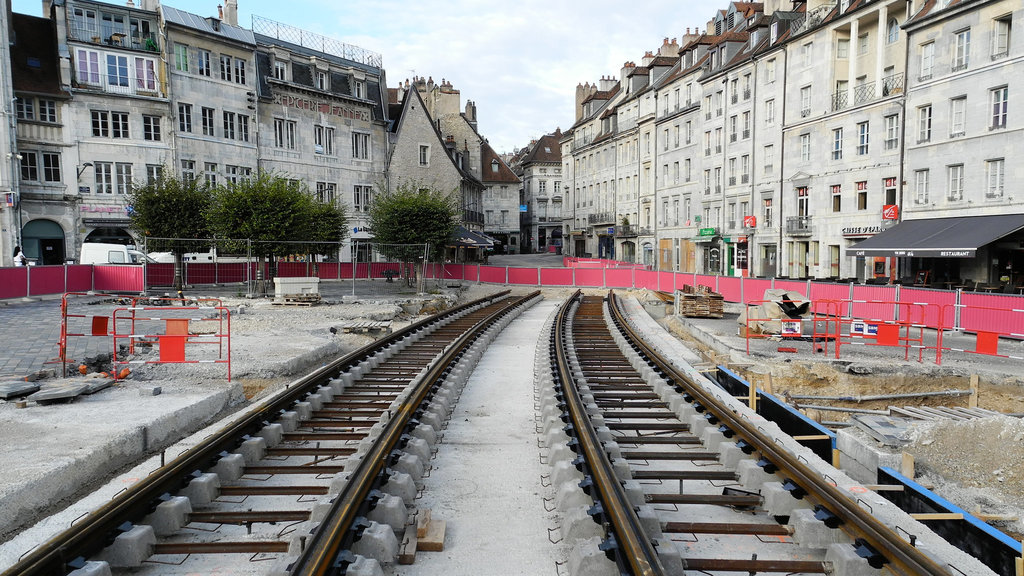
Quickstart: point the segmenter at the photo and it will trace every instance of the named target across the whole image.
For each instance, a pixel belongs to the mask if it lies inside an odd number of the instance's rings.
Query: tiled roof
[[[10,51],[12,80],[14,91],[58,96],[67,94],[61,87],[59,68],[59,62],[54,24],[52,20],[16,13],[11,13],[11,24],[15,32]]]
[[[654,58],[648,67],[655,67],[670,66],[674,65],[678,58],[679,57],[663,56],[659,56]]]
[[[176,24],[214,36],[220,36],[240,42],[254,45],[256,41],[253,32],[250,30],[231,25],[213,18],[206,18],[162,4],[163,18],[169,23]],[[213,26],[216,21],[216,28]]]
[[[483,183],[508,183],[519,184],[521,180],[506,164],[501,158],[490,146],[485,140],[481,144],[481,160],[482,166],[481,171]],[[498,167],[498,171],[494,172],[492,166],[496,160]]]
[[[522,164],[535,163],[561,163],[561,150],[560,146],[561,134],[560,130],[552,134],[548,134],[540,138],[534,147],[524,159]]]

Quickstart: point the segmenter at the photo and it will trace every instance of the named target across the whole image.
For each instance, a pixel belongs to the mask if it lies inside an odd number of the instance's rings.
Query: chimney
[[[615,86],[615,78],[609,75],[610,76],[602,76],[602,77],[599,83],[599,91],[608,91],[612,90]]]
[[[224,13],[223,6],[219,4],[218,3],[217,9],[218,7],[218,19],[223,21],[224,17]]]
[[[467,120],[474,129],[478,128],[477,127],[477,109],[475,104],[472,100],[467,100],[466,106],[466,110],[465,115]]]
[[[237,12],[238,8],[237,4],[237,0],[226,0],[222,18],[224,22],[232,26],[238,27],[238,16]]]

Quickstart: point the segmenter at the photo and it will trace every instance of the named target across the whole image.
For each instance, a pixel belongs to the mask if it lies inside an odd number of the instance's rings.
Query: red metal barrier
[[[633,288],[633,269],[607,268],[605,271],[605,286],[609,288]]]
[[[597,269],[575,268],[576,287],[604,287],[604,269]]]
[[[62,295],[61,304],[61,316],[60,335],[58,343],[58,356],[56,361],[60,363],[62,377],[67,377],[67,363],[75,361],[67,359],[68,342],[70,337],[94,337],[98,336],[105,337],[109,335],[108,328],[110,317],[84,314],[71,314],[68,310],[69,302],[67,297],[114,298],[119,298],[119,295],[78,292],[67,292]],[[69,326],[69,318],[79,318],[88,319],[89,332],[72,332]]]
[[[508,284],[529,285],[539,285],[539,275],[538,268],[508,268]]]
[[[506,267],[499,267],[483,266],[480,270],[480,282],[503,284],[507,283]]]
[[[975,336],[975,348],[971,349],[948,346],[941,349],[944,350],[1022,360],[1024,357],[1000,352],[1000,338],[1019,340],[1024,339],[1024,330],[1019,329],[1024,322],[1024,309],[1004,306],[1017,304],[1021,302],[1019,298],[1007,295],[973,294],[963,293],[959,309],[960,323],[964,332],[973,332]],[[990,304],[1002,305],[997,307]]]
[[[733,277],[723,276],[718,278],[718,288],[716,292],[722,295],[724,300],[732,302],[737,302],[741,301],[741,283],[742,279],[738,277]]]
[[[139,293],[145,290],[143,266],[139,265],[93,265],[93,289],[102,292],[130,292]]]
[[[941,364],[942,330],[938,330],[932,343],[926,342],[925,329],[930,327],[924,322],[930,316],[942,324],[945,310],[938,304],[887,301],[860,301],[845,299],[845,300],[820,300],[826,311],[817,311],[814,316],[816,327],[818,322],[824,322],[825,328],[821,336],[826,354],[830,340],[834,343],[836,359],[840,358],[842,345],[854,345],[900,347],[904,349],[904,359],[909,361],[909,350],[918,349],[920,363],[925,350],[935,350],[935,364]],[[863,317],[850,314],[859,305],[863,308],[877,305],[878,309],[891,311],[888,317]],[[898,320],[894,320],[891,312],[898,309]],[[819,334],[816,329],[816,341]]]
[[[211,307],[189,306],[133,306],[114,309],[112,316],[112,335],[113,351],[112,361],[116,377],[120,376],[117,365],[134,364],[195,363],[225,363],[227,367],[227,381],[231,380],[231,331],[229,310],[222,306]],[[159,353],[158,360],[117,360],[118,339],[129,339],[129,348],[134,349],[135,342],[155,343]],[[218,348],[217,357],[210,359],[189,359],[186,353],[189,344],[216,344]],[[214,334],[193,334],[190,329],[191,322],[218,322],[218,328]],[[139,322],[164,322],[165,332],[135,333]],[[194,314],[198,311],[216,311],[216,316],[212,318]],[[127,325],[128,332],[119,331]],[[148,314],[160,314],[155,317]]]
[[[15,267],[13,268],[4,268],[0,269],[0,298],[4,299],[13,298],[22,298],[28,295],[28,267]]]
[[[542,268],[540,271],[541,286],[573,286],[573,269],[560,269]]]

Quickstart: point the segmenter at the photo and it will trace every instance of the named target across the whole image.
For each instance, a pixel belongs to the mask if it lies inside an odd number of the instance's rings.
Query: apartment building
[[[564,203],[561,146],[562,133],[559,129],[553,133],[547,134],[531,144],[516,167],[521,178],[523,194],[522,200],[527,209],[521,221],[521,231],[523,238],[524,250],[528,252],[558,252],[562,250],[564,237],[563,228],[563,207]]]

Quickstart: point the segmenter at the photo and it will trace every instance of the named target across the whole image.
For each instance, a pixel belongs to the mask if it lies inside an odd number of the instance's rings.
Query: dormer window
[[[770,29],[770,43],[773,44],[775,43],[778,37],[778,22],[772,22]]]
[[[499,163],[497,159],[493,159],[491,162],[491,167],[492,173],[498,173],[499,169]]]

